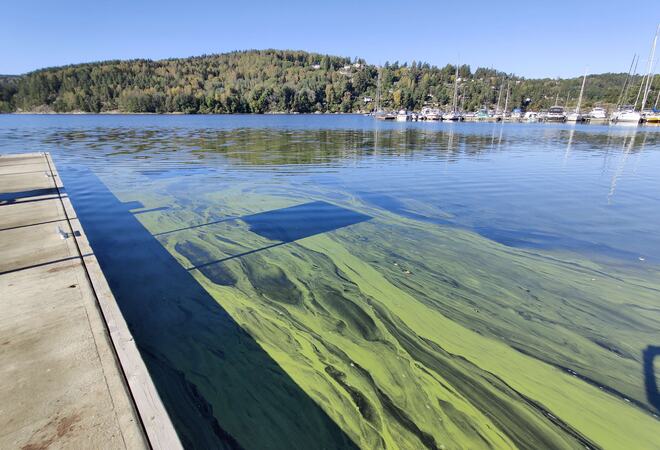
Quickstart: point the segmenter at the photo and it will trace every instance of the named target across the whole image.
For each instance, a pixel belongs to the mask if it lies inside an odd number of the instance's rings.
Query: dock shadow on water
[[[194,266],[187,270],[199,270],[237,258],[246,256],[319,234],[328,232],[369,220],[370,216],[322,201],[315,201],[285,208],[267,211],[251,215],[213,221],[208,223],[159,233],[153,236],[158,236],[184,230],[204,227],[228,221],[241,220],[248,225],[251,232],[275,242],[269,245],[219,259],[199,261],[193,256]]]
[[[161,397],[186,448],[247,448],[262,449],[357,448],[350,438],[230,316],[129,211],[134,205],[123,203],[89,170],[76,168],[61,171],[65,184],[106,277],[139,348]],[[257,214],[251,221],[258,228],[259,218]]]
[[[353,211],[322,201],[316,201],[281,209],[273,210],[242,217],[241,219],[249,225],[250,231],[274,241],[290,242],[362,222],[370,219],[370,216]]]

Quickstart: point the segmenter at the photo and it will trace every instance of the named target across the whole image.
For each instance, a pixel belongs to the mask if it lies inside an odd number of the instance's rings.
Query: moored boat
[[[490,119],[490,115],[487,109],[483,108],[485,109],[481,109],[474,114],[475,121],[487,121]]]
[[[459,112],[455,111],[451,111],[453,112],[448,112],[443,114],[442,116],[442,120],[445,121],[459,121],[463,120],[462,116]]]
[[[544,120],[547,122],[565,122],[567,117],[564,108],[556,105],[550,108],[546,114]]]
[[[620,108],[612,114],[610,120],[614,123],[639,123],[642,118],[641,113],[637,111],[631,106],[625,106]]]
[[[584,122],[587,120],[585,116],[581,114],[580,110],[583,97],[584,90],[586,82],[587,72],[585,71],[578,100],[578,102],[574,111],[566,116],[566,121],[575,123]]]
[[[577,123],[586,121],[586,117],[581,114],[578,112],[571,112],[573,113],[569,113],[566,117],[566,121],[568,122],[572,122]]]
[[[646,119],[646,123],[651,124],[660,124],[660,111],[656,111],[646,116],[645,121]]]
[[[607,119],[607,112],[604,108],[600,107],[594,107],[588,114],[587,116],[589,120],[589,121],[593,122],[598,121],[606,121]]]
[[[387,121],[390,120],[395,120],[396,116],[396,114],[389,112],[381,111],[377,111],[374,115],[375,118],[379,120],[383,120]]]
[[[530,123],[534,123],[539,122],[539,113],[532,111],[526,111],[522,119],[523,122]]]
[[[421,111],[421,115],[423,119],[423,120],[436,121],[441,120],[442,118],[442,114],[440,110],[435,108],[424,107]]]
[[[458,65],[457,63],[455,72],[454,83],[454,90],[452,110],[451,112],[445,113],[441,116],[443,121],[459,121],[464,120],[462,116],[458,111],[458,76],[459,74],[458,69]]]
[[[400,122],[413,120],[412,119],[412,117],[411,113],[404,109],[400,109],[402,110],[399,110],[395,117],[395,120]]]

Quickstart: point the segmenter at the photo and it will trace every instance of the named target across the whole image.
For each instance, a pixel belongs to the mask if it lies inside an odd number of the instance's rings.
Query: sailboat
[[[463,119],[457,108],[458,96],[458,65],[457,63],[455,74],[454,92],[453,101],[453,107],[451,112],[443,114],[442,119],[444,121],[459,121]]]
[[[617,106],[615,111],[611,115],[610,119],[613,123],[617,122],[619,118],[624,112],[630,110],[634,112],[631,106],[623,106],[623,104],[628,97],[628,92],[632,83],[633,78],[633,74],[637,71],[637,67],[639,60],[638,54],[635,54],[631,62],[630,68],[623,85],[622,90],[619,97],[617,101]]]
[[[507,82],[507,86],[505,102],[504,109],[502,113],[501,120],[503,121],[507,119],[507,113],[509,101],[510,89],[510,84],[511,83]]]
[[[566,122],[583,122],[587,119],[580,113],[580,109],[584,91],[586,80],[587,75],[587,71],[585,70],[577,105],[575,111],[571,113],[566,116]]]
[[[397,117],[394,114],[388,113],[382,110],[381,105],[381,69],[379,66],[378,71],[377,85],[376,100],[373,115],[376,119],[381,120],[393,120]]]
[[[500,109],[502,93],[504,86],[504,81],[503,79],[500,87],[499,90],[497,103],[494,115],[495,120],[497,121],[501,121],[502,119],[501,111]]]
[[[612,114],[611,121],[615,123],[639,123],[641,120],[641,116],[640,112],[636,111],[633,105],[624,105],[619,110]]]

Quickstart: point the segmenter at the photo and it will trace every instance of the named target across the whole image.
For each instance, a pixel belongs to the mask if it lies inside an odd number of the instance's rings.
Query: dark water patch
[[[196,385],[188,380],[184,372],[178,370],[167,364],[160,361],[156,355],[152,354],[147,350],[143,348],[142,353],[144,358],[150,367],[159,367],[159,378],[166,379],[169,386],[180,389],[180,398],[186,398],[193,406],[188,409],[197,413],[195,420],[200,424],[200,428],[208,427],[216,437],[216,448],[238,450],[243,448],[233,436],[221,427],[213,411],[213,407],[203,396]],[[184,448],[198,448],[197,444],[189,435],[180,433],[180,438]]]
[[[368,341],[377,341],[381,336],[377,326],[372,317],[349,298],[353,295],[345,295],[333,288],[323,284],[314,287],[312,294],[317,301],[323,304],[329,310],[333,311],[337,320],[341,323],[347,324],[347,327],[341,326],[342,331],[348,328],[355,332],[364,339]]]
[[[360,213],[322,201],[316,201],[286,208],[264,212],[242,217],[241,219],[249,225],[251,231],[273,241],[290,242],[352,225],[371,219],[370,216]]]
[[[285,272],[279,267],[253,255],[249,261],[243,259],[241,263],[250,282],[255,290],[262,296],[270,300],[277,302],[294,305],[298,305],[302,303],[303,299],[303,295],[299,288],[290,280]],[[222,264],[217,264],[210,267],[216,267]]]
[[[353,387],[346,382],[346,374],[333,366],[329,365],[325,367],[325,372],[329,375],[349,394],[362,416],[371,423],[376,423],[378,418],[377,414],[367,397],[362,394],[359,390]]]
[[[490,226],[467,227],[467,228],[489,239],[510,247],[518,248],[542,250],[563,250],[586,253],[611,257],[626,261],[636,261],[639,255],[623,250],[612,247],[603,243],[595,243],[569,236],[550,233],[527,229],[520,228],[513,230],[494,227]]]
[[[660,346],[648,346],[643,352],[645,388],[648,402],[654,407],[657,413],[660,413],[660,390],[658,387],[658,383],[655,371],[654,362],[655,358],[660,357]]]
[[[414,212],[408,208],[399,200],[393,196],[374,192],[359,191],[355,194],[359,196],[368,204],[372,204],[387,211],[397,214],[410,219],[423,221],[441,225],[452,225],[454,222],[438,217],[432,217]]]
[[[171,207],[167,206],[162,206],[160,207],[156,207],[147,209],[143,209],[138,211],[132,211],[133,214],[143,214],[155,212],[167,211],[171,209]]]
[[[437,450],[438,447],[433,436],[432,435],[421,430],[403,409],[399,408],[384,391],[377,387],[376,388],[377,394],[386,412],[396,420],[400,425],[418,438],[425,447],[431,450]]]
[[[639,255],[601,243],[595,243],[565,235],[556,234],[518,227],[514,229],[509,229],[492,226],[462,224],[460,218],[456,220],[445,219],[440,217],[424,215],[410,210],[404,203],[395,197],[381,193],[361,191],[355,193],[368,203],[403,217],[428,223],[465,229],[472,231],[486,238],[510,247],[517,248],[543,250],[565,250],[606,256],[623,260],[632,261],[636,260]]]
[[[632,360],[634,360],[633,355],[629,354],[624,354],[624,352],[620,349],[611,343],[600,339],[592,339],[592,343],[593,342],[600,347],[615,354],[620,357]]]
[[[461,430],[468,435],[476,437],[481,441],[480,448],[493,448],[489,441],[482,435],[469,416],[458,409],[454,407],[452,403],[438,398],[437,401],[442,410],[446,413],[457,426]]]

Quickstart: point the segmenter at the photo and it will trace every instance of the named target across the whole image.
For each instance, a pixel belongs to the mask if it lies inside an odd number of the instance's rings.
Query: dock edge
[[[106,327],[117,360],[149,445],[156,450],[165,449],[170,450],[183,449],[181,442],[147,369],[111,290],[70,200],[50,154],[45,152],[47,163],[64,209],[68,226],[78,248],[85,272],[91,286]]]

